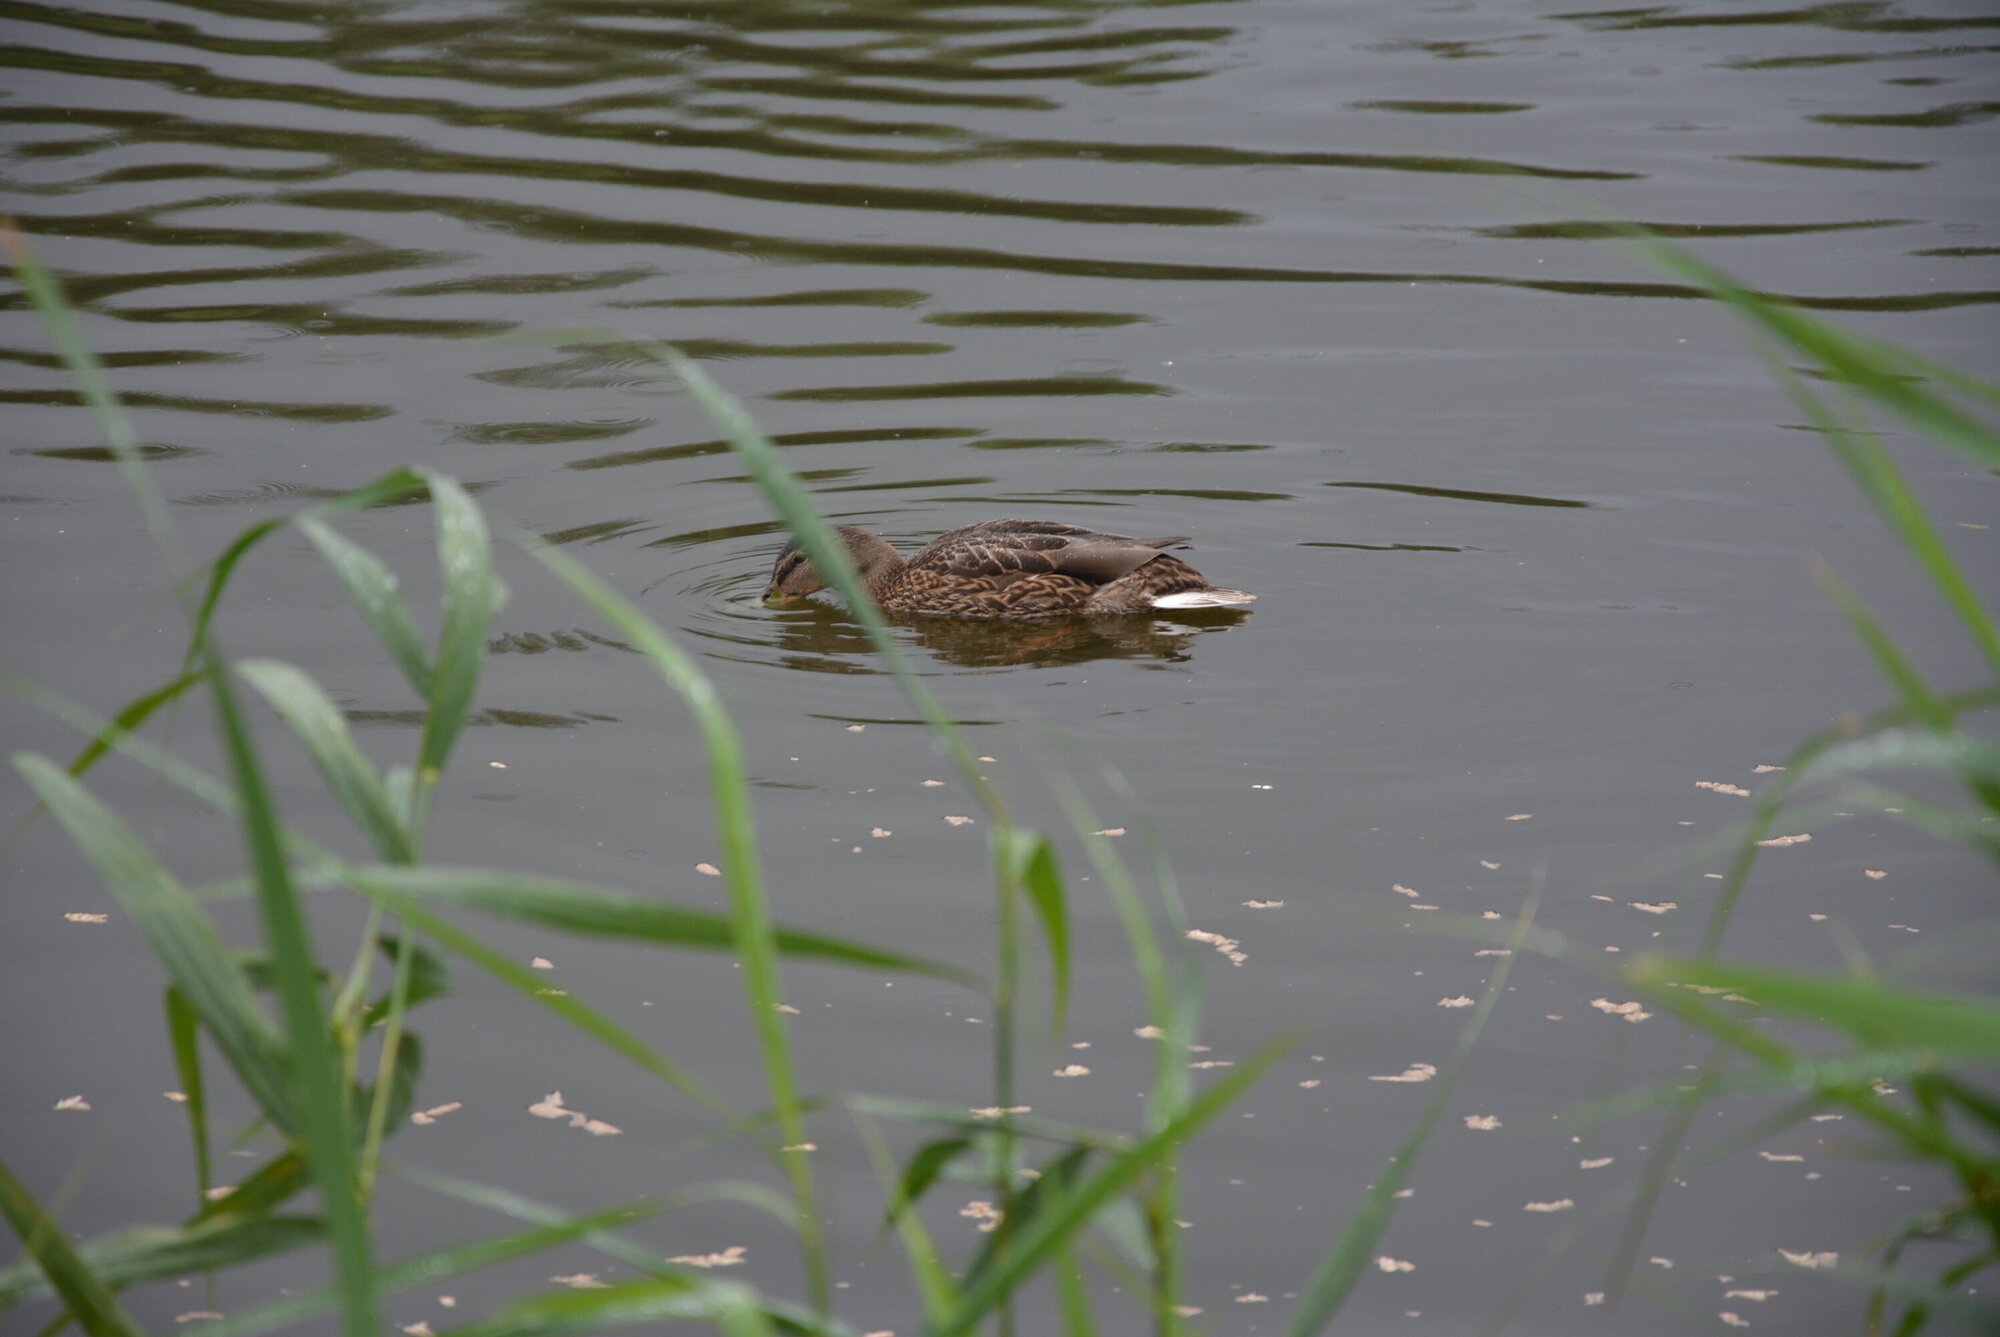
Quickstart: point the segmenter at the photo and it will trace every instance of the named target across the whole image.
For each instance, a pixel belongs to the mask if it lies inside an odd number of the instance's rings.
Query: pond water
[[[1157,822],[1196,926],[1240,942],[1240,966],[1204,949],[1207,1061],[1236,1061],[1292,1023],[1307,1036],[1186,1158],[1187,1297],[1214,1333],[1280,1332],[1298,1291],[1431,1092],[1368,1079],[1444,1060],[1495,959],[1422,931],[1420,904],[1511,917],[1539,879],[1542,922],[1607,953],[1694,947],[1717,884],[1684,855],[1748,807],[1698,780],[1756,788],[1799,739],[1890,694],[1808,572],[1823,553],[1946,683],[1970,680],[1974,654],[1721,312],[1602,240],[1601,217],[1642,220],[1765,288],[1949,362],[1990,372],[2000,271],[1999,17],[1945,0],[1761,9],[1720,0],[1596,11],[1532,4],[1086,3],[26,3],[0,14],[4,203],[83,309],[192,551],[412,460],[466,480],[490,512],[549,537],[640,601],[716,675],[746,734],[772,898],[782,919],[985,967],[993,949],[983,825],[896,691],[842,610],[757,602],[782,533],[709,422],[630,355],[501,338],[588,325],[676,343],[746,401],[830,514],[910,546],[952,525],[1008,514],[1191,537],[1202,570],[1261,597],[1241,621],[1026,630],[904,628],[915,660],[1027,818],[1062,829],[1045,777],[1058,730],[1129,780]],[[1351,1332],[1669,1333],[1729,1311],[1762,1332],[1858,1331],[1861,1293],[1782,1265],[1774,1249],[1858,1251],[1945,1186],[1865,1156],[1841,1124],[1804,1124],[1689,1169],[1669,1187],[1640,1253],[1648,1298],[1592,1302],[1660,1119],[1552,1132],[1552,1117],[1602,1093],[1673,1079],[1705,1051],[1661,1020],[1635,1025],[1591,1006],[1615,985],[1524,958],[1381,1248],[1414,1270],[1371,1274],[1336,1327]],[[429,852],[721,905],[700,742],[685,713],[573,598],[513,560],[478,718],[447,781]],[[130,924],[64,921],[115,907],[52,822],[6,846],[0,1045],[7,1161],[82,1234],[185,1212],[194,1182],[157,1009],[161,975]],[[765,1169],[702,1110],[471,970],[425,1016],[424,1102],[464,1109],[393,1144],[402,1158],[579,1210]],[[22,300],[3,309],[7,666],[106,711],[173,674],[183,632],[135,510]],[[1878,815],[1765,857],[1725,945],[1748,959],[1837,969],[1848,941],[1880,959],[1942,946],[1991,909],[1990,873]],[[990,1016],[947,986],[792,967],[793,1032],[808,1087],[987,1104]],[[242,574],[222,621],[232,651],[293,659],[328,684],[382,764],[413,754],[411,700],[303,539],[283,538]],[[1077,1001],[1062,1042],[1031,1026],[1022,1099],[1044,1114],[1132,1129],[1151,1073],[1142,992],[1109,905],[1067,839],[1079,927]],[[762,1082],[732,965],[482,925],[749,1106]],[[919,1310],[895,1251],[867,1252],[881,1194],[851,1126],[817,1123],[842,1314],[863,1330],[914,1331]],[[92,780],[189,880],[235,868],[230,828],[127,766]],[[728,1203],[677,1213],[641,1233],[671,1254],[746,1246],[748,1281],[798,1297],[797,1256],[768,1217]],[[1904,461],[1968,570],[1994,575],[1995,480],[1916,447]],[[623,1273],[582,1249],[395,1300],[388,1317],[437,1327],[561,1272]],[[501,1227],[483,1213],[397,1186],[380,1235],[385,1258]],[[430,514],[400,506],[343,521],[432,605]],[[288,817],[330,839],[342,823],[274,729]],[[225,1312],[319,1275],[305,1258],[230,1276],[215,1301]],[[625,1135],[572,1136],[524,1111],[555,1089]],[[8,744],[69,757],[77,738],[10,702]],[[1772,1106],[1744,1102],[1704,1113],[1698,1149],[1747,1133]],[[129,1296],[153,1327],[208,1302],[168,1283]],[[1923,979],[1994,984],[1977,954],[1940,952]],[[961,1258],[979,1238],[946,1193],[933,1225]],[[321,944],[345,953],[361,915],[328,900]],[[1144,1331],[1143,1314],[1103,1283],[1106,1332]],[[160,731],[201,758],[208,727],[192,707]],[[30,803],[10,772],[0,810],[10,829]],[[1106,825],[1139,825],[1094,779]]]

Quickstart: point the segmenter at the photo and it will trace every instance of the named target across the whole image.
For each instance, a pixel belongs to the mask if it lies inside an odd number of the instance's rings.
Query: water
[[[1804,562],[1823,553],[1946,683],[1972,681],[1974,656],[1722,314],[1599,238],[1598,218],[1643,220],[1768,289],[1949,362],[1991,370],[1997,19],[1942,2],[1803,9],[1245,3],[1144,5],[22,4],[0,19],[6,205],[85,310],[193,551],[410,460],[466,479],[490,511],[555,540],[643,603],[717,674],[746,731],[774,902],[784,919],[981,965],[991,956],[982,827],[947,771],[838,609],[767,610],[756,602],[781,535],[713,428],[629,354],[500,338],[589,325],[677,343],[747,401],[831,514],[910,546],[954,524],[1011,513],[1192,537],[1204,573],[1262,596],[1247,621],[1083,632],[905,631],[919,664],[1030,819],[1061,825],[1041,780],[1056,729],[1129,778],[1159,822],[1196,926],[1240,940],[1243,966],[1206,954],[1209,1060],[1236,1060],[1294,1021],[1309,1035],[1188,1157],[1189,1297],[1217,1333],[1269,1333],[1431,1089],[1366,1080],[1443,1060],[1492,965],[1467,943],[1404,931],[1422,904],[1512,916],[1539,875],[1543,922],[1604,953],[1693,946],[1716,883],[1667,863],[1746,806],[1694,781],[1743,784],[1833,717],[1889,698]],[[1680,1331],[1648,1303],[1590,1304],[1658,1120],[1554,1135],[1548,1116],[1604,1092],[1673,1079],[1703,1051],[1656,1021],[1632,1026],[1591,1007],[1614,982],[1525,959],[1382,1247],[1416,1270],[1370,1277],[1341,1330],[1457,1333],[1510,1314],[1517,1332]],[[479,722],[462,743],[431,851],[719,905],[699,741],[683,713],[572,599],[514,561]],[[11,894],[0,963],[9,1162],[81,1232],[180,1215],[193,1192],[150,960],[130,926],[64,922],[110,902],[49,821],[4,851]],[[401,1157],[581,1209],[760,1168],[737,1148],[687,1148],[709,1116],[464,968],[456,996],[427,1010],[425,1100],[465,1109],[395,1141]],[[18,297],[4,320],[8,666],[107,710],[173,673],[182,638],[131,503]],[[1700,1316],[1733,1311],[1765,1331],[1853,1330],[1859,1295],[1774,1262],[1774,1248],[1844,1251],[1946,1191],[1920,1173],[1855,1157],[1852,1124],[1804,1125],[1683,1176],[1646,1237],[1647,1278]],[[1879,816],[1767,855],[1727,944],[1752,959],[1837,968],[1838,927],[1878,958],[1939,945],[1989,912],[1990,876]],[[808,1085],[988,1104],[983,1006],[944,987],[802,968],[788,974]],[[222,626],[232,651],[295,659],[334,690],[381,762],[412,752],[411,702],[303,541],[283,538],[243,575]],[[730,965],[490,930],[750,1106],[761,1088]],[[1150,1071],[1139,986],[1098,884],[1078,882],[1079,994],[1064,1046],[1030,1045],[1026,1098],[1045,1114],[1133,1127]],[[840,1310],[861,1328],[912,1328],[916,1305],[894,1254],[863,1254],[881,1194],[846,1125],[815,1127],[842,1245]],[[93,781],[191,881],[233,868],[227,829],[143,776],[105,766]],[[1925,447],[1902,455],[1947,539],[1977,579],[1994,573],[1994,480]],[[797,1296],[793,1253],[767,1218],[727,1205],[673,1215],[645,1236],[671,1254],[748,1246],[747,1279]],[[396,1300],[389,1316],[437,1325],[562,1272],[620,1270],[582,1250]],[[397,1186],[382,1232],[385,1257],[501,1228],[495,1219]],[[392,507],[345,522],[431,603],[428,514]],[[328,838],[341,828],[304,765],[273,741],[291,818]],[[523,1112],[552,1089],[627,1131],[587,1140]],[[315,1275],[285,1262],[225,1283],[223,1310]],[[20,708],[8,741],[67,757],[75,737]],[[153,1326],[208,1303],[168,1284],[129,1297]],[[1744,1131],[1767,1106],[1704,1114],[1698,1147]],[[1946,954],[1923,979],[1991,985],[1977,959]],[[963,1257],[976,1237],[943,1193],[936,1230]],[[329,902],[321,936],[344,952],[360,917]],[[167,732],[200,756],[206,728],[192,711]],[[1141,1328],[1106,1284],[1107,1331]]]

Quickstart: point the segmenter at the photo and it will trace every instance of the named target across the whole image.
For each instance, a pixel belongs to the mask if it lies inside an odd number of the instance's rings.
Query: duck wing
[[[1094,585],[1110,584],[1159,556],[1162,549],[1186,542],[1180,538],[1140,539],[1049,522],[1000,520],[964,527],[940,536],[910,560],[910,568],[1003,586],[1023,577],[1050,574],[1066,576]]]

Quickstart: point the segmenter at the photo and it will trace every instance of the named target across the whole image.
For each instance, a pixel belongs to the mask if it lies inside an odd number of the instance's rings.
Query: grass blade
[[[1106,1133],[1086,1126],[1029,1115],[1007,1114],[996,1120],[989,1111],[971,1111],[963,1107],[913,1099],[857,1093],[844,1097],[845,1107],[870,1116],[980,1138],[990,1138],[998,1127],[1006,1127],[1018,1136],[1066,1145],[1083,1146],[1114,1153],[1127,1149],[1132,1144],[1125,1135]]]
[[[1156,1162],[1194,1134],[1244,1092],[1295,1041],[1289,1034],[1269,1043],[1197,1097],[1171,1121],[1112,1158],[1108,1165],[1027,1221],[1014,1233],[1009,1250],[978,1282],[965,1288],[953,1313],[933,1329],[933,1337],[955,1337],[969,1331],[992,1308],[1006,1298],[1032,1272],[1045,1264],[1085,1227],[1098,1210],[1133,1183]]]
[[[733,945],[741,964],[747,1005],[756,1030],[767,1084],[788,1147],[806,1142],[789,1046],[779,1009],[783,1001],[778,965],[778,946],[765,899],[740,738],[710,679],[654,622],[566,554],[539,540],[523,539],[531,554],[582,598],[648,659],[689,708],[702,732],[708,757],[712,803],[730,912]],[[790,1153],[783,1158],[799,1213],[799,1230],[815,1311],[825,1313],[830,1297],[809,1157]]]
[[[484,655],[484,643],[490,619],[504,601],[504,588],[493,574],[487,526],[482,511],[453,479],[434,472],[425,472],[436,511],[438,555],[443,578],[444,620],[440,634],[418,762],[418,775],[427,790],[440,780],[457,736],[469,715]]]
[[[456,904],[574,934],[703,950],[730,950],[736,947],[735,927],[728,915],[668,904],[592,885],[507,871],[430,865],[421,867],[377,867],[350,869],[342,877],[387,893],[424,901]],[[883,950],[861,942],[774,926],[771,931],[774,948],[780,953],[852,967],[924,975],[978,988],[978,978],[954,966]]]
[[[282,1129],[295,1126],[294,1101],[283,1081],[284,1047],[258,1005],[249,982],[208,917],[120,818],[49,760],[32,754],[15,754],[13,764],[105,880],[192,1009],[197,1013],[263,1113]]]
[[[1040,920],[1048,948],[1053,993],[1051,1030],[1059,1036],[1064,1029],[1071,985],[1071,957],[1065,889],[1054,847],[1044,834],[1010,828],[1005,832],[1002,856],[1012,864],[1011,876]],[[996,841],[1004,839],[996,832]]]
[[[950,1163],[972,1147],[971,1139],[964,1137],[947,1137],[929,1141],[918,1148],[905,1163],[900,1174],[892,1177],[895,1187],[893,1197],[896,1201],[913,1205],[921,1199]],[[899,1209],[892,1203],[888,1218],[893,1219]]]
[[[418,696],[429,699],[433,677],[432,667],[409,609],[399,591],[399,582],[388,566],[378,556],[352,542],[310,514],[296,518],[293,523],[319,550],[383,646]]]
[[[452,1337],[536,1337],[673,1321],[703,1321],[715,1323],[734,1337],[770,1333],[771,1327],[748,1288],[729,1283],[708,1282],[676,1277],[656,1277],[596,1289],[541,1292],[515,1301],[492,1319],[455,1329]]]
[[[942,1166],[970,1144],[962,1139],[926,1144],[899,1176],[885,1139],[874,1120],[856,1111],[855,1124],[888,1202],[882,1233],[893,1227],[900,1233],[904,1255],[923,1306],[926,1322],[935,1323],[948,1311],[954,1297],[955,1285],[917,1208],[917,1200]]]
[[[1755,999],[1760,1009],[1799,1018],[1842,1031],[1867,1045],[1884,1048],[1922,1047],[1938,1055],[1987,1060],[2000,1059],[2000,1008],[1972,996],[1932,994],[1889,988],[1873,977],[1842,977],[1709,961],[1648,957],[1634,963],[1632,978],[1641,985],[1694,984],[1744,993]]]
[[[1097,1337],[1098,1331],[1090,1305],[1088,1290],[1082,1269],[1072,1250],[1064,1250],[1056,1260],[1055,1267],[1059,1290],[1059,1301],[1064,1324],[1064,1337]]]
[[[1931,581],[1957,613],[1996,670],[2000,668],[2000,634],[1878,435],[1864,423],[1851,426],[1838,422],[1790,368],[1771,359],[1772,370],[1831,445],[1888,526],[1913,553]]]
[[[295,1130],[321,1193],[340,1295],[343,1327],[349,1337],[373,1337],[378,1329],[372,1264],[355,1164],[346,1093],[340,1081],[320,995],[320,974],[284,847],[286,838],[234,689],[212,644],[202,650],[223,750],[241,807],[240,819],[284,1019],[288,1056],[284,1071],[294,1096]]]
[[[455,1199],[519,1220],[539,1225],[556,1225],[570,1220],[565,1213],[511,1191],[406,1166],[397,1169],[401,1177]],[[650,1277],[687,1280],[687,1273],[663,1263],[657,1250],[644,1247],[605,1227],[581,1236],[582,1242]],[[700,1202],[729,1201],[752,1206],[789,1225],[792,1215],[789,1203],[778,1194],[757,1185],[723,1183],[679,1197],[666,1205],[668,1209]],[[799,1307],[766,1299],[760,1302],[763,1312],[785,1330],[834,1337],[856,1337],[855,1331],[834,1319],[821,1323]]]
[[[112,389],[104,368],[75,323],[74,313],[54,278],[34,258],[11,218],[0,220],[0,242],[22,286],[39,315],[50,344],[62,360],[113,455],[140,508],[148,533],[163,555],[168,570],[177,574],[187,566],[174,532],[166,501],[153,481],[140,452],[138,438]]]
[[[448,1279],[530,1255],[652,1214],[659,1209],[644,1205],[623,1205],[511,1234],[438,1249],[383,1268],[378,1279],[381,1293],[386,1295]],[[249,1337],[329,1312],[341,1303],[338,1288],[326,1287],[284,1298],[203,1327],[204,1337]]]
[[[213,1183],[206,1111],[206,1091],[199,1047],[199,1015],[177,985],[169,984],[164,993],[163,1003],[171,1049],[192,1137],[198,1190],[205,1192]]]
[[[436,514],[438,560],[443,580],[444,613],[428,696],[429,705],[419,749],[417,775],[425,788],[436,786],[458,735],[469,715],[484,657],[484,640],[491,617],[504,603],[506,591],[492,572],[490,542],[484,514],[459,484],[442,474],[425,473]]]
[[[258,690],[294,732],[336,801],[371,843],[380,858],[393,863],[408,863],[416,857],[411,840],[394,810],[379,775],[357,746],[340,710],[315,681],[298,667],[275,660],[254,659],[237,662],[236,672]]]
[[[1966,734],[1890,729],[1827,749],[1802,768],[1799,784],[1878,770],[1945,770],[1977,784],[2000,785],[2000,746]]]
[[[351,884],[398,914],[408,926],[498,978],[606,1046],[727,1119],[734,1121],[742,1116],[716,1092],[623,1027],[571,995],[548,992],[545,979],[450,922],[427,911],[416,901],[360,879]]]
[[[71,1318],[91,1337],[138,1337],[139,1331],[100,1277],[95,1275],[64,1237],[63,1231],[19,1181],[0,1162],[0,1214],[4,1214],[56,1293],[61,1297]]]
[[[119,731],[135,732],[159,708],[174,701],[201,681],[201,674],[184,673],[165,684],[131,701],[112,718],[112,723]],[[81,777],[112,746],[106,734],[92,739],[71,762],[67,769],[71,775]]]
[[[1949,724],[1951,717],[1920,672],[1857,596],[1837,576],[1825,561],[1815,556],[1812,560],[1813,574],[1847,619],[1850,625],[1913,713],[1930,725],[1941,728]]]
[[[206,569],[208,578],[202,596],[194,608],[188,665],[192,668],[194,648],[205,638],[215,610],[238,564],[246,554],[271,534],[291,524],[299,524],[353,510],[400,501],[427,488],[423,477],[405,467],[399,467],[356,489],[327,500],[289,518],[276,518],[256,523],[240,533]]]
[[[1862,338],[1747,288],[1724,271],[1632,224],[1620,228],[1652,263],[1682,276],[1727,304],[1753,326],[1818,362],[1831,376],[1850,385],[1919,430],[1956,447],[1985,468],[2000,468],[2000,434],[1915,378],[1927,377],[1946,381],[1992,402],[2000,402],[2000,388],[1962,373],[1938,374],[1942,370],[1935,364],[1878,341]]]
[[[324,1239],[323,1224],[315,1217],[260,1215],[253,1219],[219,1219],[178,1227],[137,1227],[94,1240],[77,1250],[79,1258],[105,1288],[113,1290],[140,1282],[239,1265],[294,1250]],[[0,1310],[44,1297],[50,1289],[45,1278],[30,1268],[16,1267],[0,1275]]]
[[[412,938],[383,935],[376,938],[376,946],[393,962],[408,961],[407,979],[403,987],[402,1011],[412,1009],[429,1000],[445,996],[450,992],[450,974],[448,962]],[[369,1003],[363,1015],[363,1027],[373,1027],[388,1016],[396,989],[392,986],[391,990]]]
[[[261,1219],[278,1206],[309,1187],[311,1183],[303,1155],[295,1150],[287,1150],[266,1162],[234,1186],[226,1195],[204,1203],[188,1224],[225,1219],[252,1220]]]
[[[1012,1252],[1014,1235],[1029,1227],[1040,1215],[1057,1213],[1081,1181],[1087,1162],[1094,1153],[1090,1146],[1073,1146],[1038,1167],[1027,1187],[1015,1196],[1007,1210],[1011,1213],[1013,1230],[1004,1229],[1006,1221],[984,1235],[984,1242],[965,1272],[958,1289],[962,1293],[981,1289],[999,1262]],[[1121,1200],[1114,1196],[1108,1198],[1077,1226],[1077,1234],[1108,1212]],[[1053,1252],[1060,1254],[1073,1241],[1062,1240]]]

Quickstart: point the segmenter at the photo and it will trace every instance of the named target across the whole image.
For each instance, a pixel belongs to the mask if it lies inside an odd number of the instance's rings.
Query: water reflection
[[[1063,618],[1028,622],[998,622],[973,619],[894,615],[889,619],[906,638],[941,663],[963,668],[1061,667],[1101,660],[1154,661],[1155,666],[1187,661],[1196,637],[1245,622],[1253,613],[1246,609],[1220,609],[1151,616]],[[784,666],[807,671],[835,673],[877,673],[875,657],[864,630],[843,608],[816,604],[772,614],[773,643]]]

